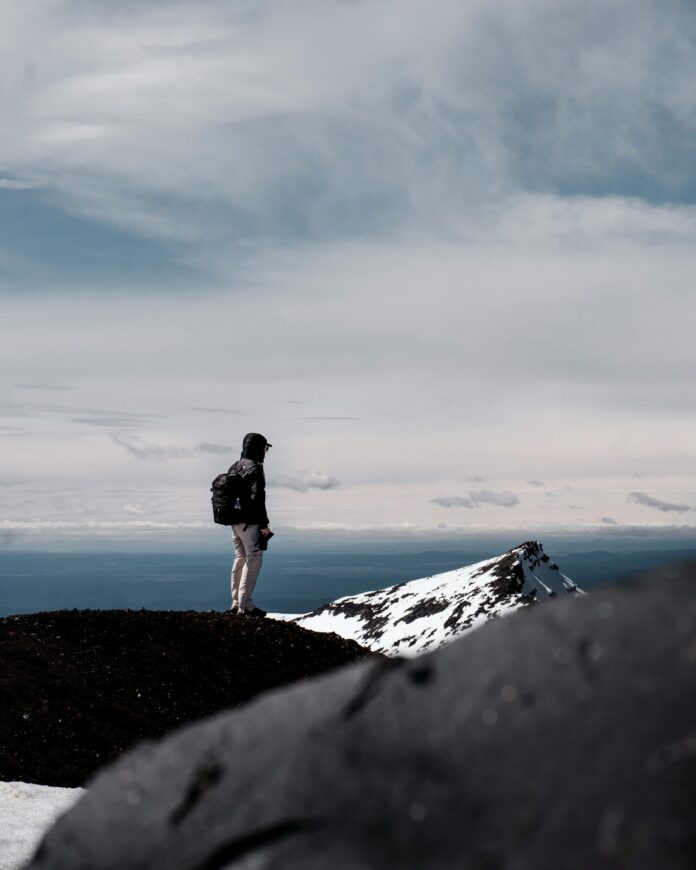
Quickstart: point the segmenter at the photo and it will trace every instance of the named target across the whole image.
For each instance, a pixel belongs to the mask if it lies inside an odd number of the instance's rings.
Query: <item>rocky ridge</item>
[[[157,739],[177,726],[244,703],[273,688],[303,680],[371,655],[352,641],[330,635],[313,633],[295,625],[264,619],[241,619],[228,613],[131,610],[102,611],[72,610],[0,618],[0,780],[14,780],[58,786],[80,786],[99,768],[139,741]]]
[[[411,656],[435,649],[490,620],[549,598],[586,594],[553,563],[537,541],[528,541],[499,556],[462,568],[358,595],[342,597],[308,614],[293,617],[283,616],[306,628],[319,632],[331,632],[356,641],[371,650],[389,655]]]

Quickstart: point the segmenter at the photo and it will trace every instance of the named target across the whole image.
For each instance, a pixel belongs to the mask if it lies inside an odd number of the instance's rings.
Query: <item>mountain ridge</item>
[[[585,595],[584,591],[565,575],[544,551],[542,544],[536,541],[526,541],[503,554],[460,568],[364,593],[336,599],[305,615],[270,614],[318,632],[333,632],[382,654],[411,656],[435,649],[490,620],[549,598],[567,594]]]

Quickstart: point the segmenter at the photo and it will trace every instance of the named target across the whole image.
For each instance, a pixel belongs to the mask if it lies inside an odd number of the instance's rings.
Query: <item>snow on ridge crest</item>
[[[585,594],[547,556],[539,542],[527,541],[499,556],[447,572],[356,595],[344,597],[324,605],[311,613],[292,618],[301,626],[315,631],[330,632],[352,639],[372,650],[390,655],[415,655],[435,649],[492,619],[512,612],[546,598],[570,594]]]

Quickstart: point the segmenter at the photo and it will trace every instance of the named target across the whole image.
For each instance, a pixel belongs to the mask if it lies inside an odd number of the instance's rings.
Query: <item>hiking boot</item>
[[[256,606],[250,610],[245,611],[244,615],[248,616],[257,617],[265,617],[268,612]]]
[[[237,605],[233,605],[235,606],[230,607],[228,612],[234,615],[236,615],[239,613],[239,609]]]

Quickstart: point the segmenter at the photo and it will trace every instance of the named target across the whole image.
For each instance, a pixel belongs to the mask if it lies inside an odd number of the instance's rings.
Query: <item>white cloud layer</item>
[[[304,470],[293,476],[283,476],[283,475],[271,477],[268,481],[268,486],[282,488],[304,493],[311,489],[324,490],[334,489],[339,486],[339,482],[335,478],[328,474],[314,470]]]

